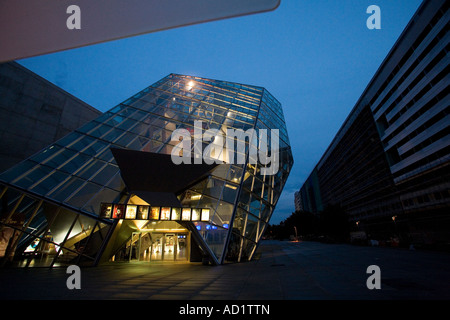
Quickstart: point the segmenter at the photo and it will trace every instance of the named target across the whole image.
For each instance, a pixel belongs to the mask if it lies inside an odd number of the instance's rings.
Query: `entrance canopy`
[[[153,206],[159,206],[182,207],[176,195],[187,189],[191,186],[204,179],[208,176],[210,172],[216,168],[219,164],[181,164],[177,165],[173,163],[170,155],[115,148],[110,148],[120,169],[121,175],[130,192],[138,196],[145,201]]]

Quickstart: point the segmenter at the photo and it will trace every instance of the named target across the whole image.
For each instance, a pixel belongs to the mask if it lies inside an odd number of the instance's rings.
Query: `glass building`
[[[150,261],[208,261],[213,264],[222,264],[231,261],[243,261],[251,259],[273,212],[293,164],[293,160],[281,104],[265,88],[175,74],[171,74],[0,175],[0,187],[1,231],[7,241],[2,244],[3,263],[11,261],[21,266],[94,265],[104,262],[136,259]],[[270,174],[263,172],[272,164],[255,160],[252,145],[263,142],[262,129],[267,129],[267,148],[278,141],[277,158],[279,169]],[[188,151],[194,155],[192,164],[174,164],[172,154],[178,154],[181,139],[176,132],[192,133],[193,138]],[[226,136],[227,129],[241,130],[247,135],[235,135],[232,140],[233,146],[241,146],[230,150],[225,148],[225,143],[218,145],[215,136],[205,137],[208,132]],[[213,143],[215,147],[208,153],[214,162],[197,164],[196,154],[204,155]],[[199,140],[196,124],[201,124],[201,136]]]

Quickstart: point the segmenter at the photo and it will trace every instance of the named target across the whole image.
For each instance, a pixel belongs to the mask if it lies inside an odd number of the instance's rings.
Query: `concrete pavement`
[[[259,246],[257,259],[247,263],[239,263],[213,267],[195,263],[165,263],[131,262],[111,263],[93,268],[81,268],[81,289],[68,290],[65,282],[69,276],[64,268],[0,269],[0,299],[5,300],[39,299],[64,300],[94,299],[99,300],[309,300],[382,300],[414,299],[448,300],[450,296],[450,254],[437,252],[411,251],[397,248],[361,247],[342,244],[325,244],[313,242],[292,242],[270,241],[266,240]],[[369,276],[366,272],[369,265],[378,265],[381,272],[381,289],[368,290],[366,283]]]

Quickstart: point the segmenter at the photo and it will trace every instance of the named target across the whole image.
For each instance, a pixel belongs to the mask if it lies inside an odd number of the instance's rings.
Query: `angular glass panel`
[[[255,249],[256,245],[256,243],[250,240],[244,238],[242,246],[242,250],[240,258],[240,261],[246,261],[250,259],[252,254]]]
[[[272,207],[270,205],[263,203],[261,209],[260,218],[263,222],[264,221],[268,222],[268,218],[270,218],[272,211]]]
[[[252,196],[249,208],[249,212],[255,215],[259,215],[261,207],[261,200],[256,197],[253,194]]]
[[[128,132],[118,139],[115,143],[120,146],[125,147],[129,145],[136,137],[137,136]]]
[[[62,147],[70,147],[73,143],[79,139],[80,138],[85,136],[80,133],[75,131],[68,134],[62,138],[57,141],[56,144]]]
[[[256,239],[256,242],[260,241],[260,240],[263,235],[265,231],[266,225],[267,224],[261,221],[259,221],[259,228]]]
[[[7,182],[11,182],[13,181],[20,176],[27,173],[29,171],[38,165],[36,162],[30,160],[26,160],[24,161],[23,161],[17,165],[9,169],[0,175],[0,179]]]
[[[92,144],[87,148],[83,150],[83,153],[92,156],[94,156],[101,152],[106,148],[110,145],[109,144],[105,142],[100,140],[96,140],[96,142]]]
[[[138,135],[147,136],[148,136],[147,130],[148,132],[149,128],[149,125],[145,123],[141,122],[140,121],[137,125],[132,128],[131,129],[130,131]]]
[[[239,186],[234,184],[229,183],[225,183],[222,196],[222,200],[226,201],[233,204],[236,200],[237,193],[238,189]]]
[[[90,163],[86,165],[84,169],[77,173],[77,176],[86,180],[91,178],[93,176],[102,168],[106,165],[106,162],[99,160],[95,159],[88,162]]]
[[[85,181],[75,177],[71,177],[66,183],[59,188],[51,192],[49,195],[51,198],[62,202],[79,188],[83,185],[84,182]]]
[[[64,148],[61,147],[56,145],[55,145],[44,149],[44,150],[31,157],[30,160],[37,162],[43,162],[48,159],[50,158]]]
[[[121,136],[125,133],[125,131],[118,129],[114,128],[111,130],[103,136],[103,139],[107,141],[113,142],[115,141]]]
[[[148,113],[139,110],[138,111],[134,113],[131,116],[130,114],[130,118],[136,120],[141,121],[147,114]]]
[[[113,113],[108,111],[109,112],[106,112],[101,115],[97,118],[95,120],[96,122],[100,122],[101,123],[109,119],[113,116]]]
[[[69,161],[62,167],[59,170],[70,174],[75,172],[81,168],[92,159],[88,156],[81,153],[78,153],[76,156]]]
[[[239,206],[246,210],[250,209],[249,208],[249,206],[251,195],[251,193],[247,190],[246,189],[242,189],[239,201]]]
[[[114,157],[110,149],[108,148],[106,149],[98,155],[97,156],[98,158],[107,162],[111,162],[115,163]]]
[[[209,226],[212,228],[208,228],[204,235],[205,241],[208,245],[208,246],[213,252],[219,261],[220,258],[221,260],[222,252],[223,252],[228,233],[228,230],[220,227]],[[205,227],[205,228],[209,225],[206,225]]]
[[[213,197],[218,199],[221,198],[222,193],[225,183],[224,181],[218,180],[213,178],[209,178],[206,186],[204,190],[203,189],[203,194]]]
[[[100,123],[95,121],[91,121],[84,125],[80,128],[77,129],[78,132],[85,133],[89,133],[95,128],[101,125],[100,124]]]
[[[96,183],[100,185],[105,185],[119,172],[119,168],[117,166],[110,164],[108,164],[98,172],[91,180]]]
[[[127,149],[138,150],[140,151],[145,149],[146,147],[144,146],[148,145],[150,140],[139,136],[133,140],[127,147]]]
[[[63,172],[56,170],[54,170],[48,177],[43,180],[38,184],[32,188],[30,189],[34,192],[41,195],[45,195],[46,194],[52,190],[61,183],[66,180],[69,176],[69,175]]]
[[[108,188],[104,188],[99,192],[91,199],[87,202],[87,204],[82,208],[86,211],[99,215],[100,213],[100,207],[101,203],[118,203],[121,199],[121,193],[115,190],[110,189]]]
[[[238,261],[241,249],[241,246],[243,238],[234,230],[231,234],[230,240],[228,246],[226,255],[225,260],[231,262],[236,262]]]
[[[89,135],[97,138],[101,138],[102,137],[109,132],[112,128],[112,126],[109,126],[105,124],[101,124],[93,130],[88,133]]]
[[[227,180],[231,181],[235,183],[239,183],[241,182],[242,174],[243,171],[242,168],[235,166],[231,166],[227,178]]]
[[[253,184],[254,176],[249,173],[248,174],[248,170],[244,176],[244,178],[243,187],[248,190],[252,190],[253,188]]]
[[[181,195],[179,197],[183,206],[194,207],[199,207],[199,201],[205,196],[203,196],[200,194],[190,190],[188,190]]]
[[[80,151],[83,150],[90,145],[95,141],[97,140],[92,137],[88,136],[85,136],[74,143],[72,143],[68,148],[76,151]]]
[[[29,188],[30,187],[44,178],[51,173],[54,169],[51,168],[44,165],[39,165],[32,170],[23,177],[18,180],[14,182],[14,184],[25,189]]]
[[[247,217],[247,224],[245,230],[244,236],[249,239],[255,241],[256,241],[256,237],[259,230],[259,220],[251,214],[248,214]]]
[[[94,197],[94,195],[102,189],[103,188],[99,185],[92,183],[87,183],[68,199],[67,198],[65,202],[66,202],[72,206],[79,208],[82,208],[90,199]]]
[[[106,186],[112,189],[119,191],[121,191],[125,189],[125,184],[122,179],[121,177],[120,170],[119,172],[115,174],[111,180],[106,184]]]
[[[221,226],[226,225],[230,225],[234,207],[233,205],[222,201],[220,201],[216,207],[213,209],[215,209],[214,214],[211,220],[211,222],[217,225]]]
[[[47,166],[54,168],[56,168],[62,165],[77,154],[76,152],[69,149],[64,149],[64,148],[59,151],[59,152],[49,159],[44,161],[43,163]]]
[[[87,217],[81,217],[80,215],[82,225],[88,224],[89,228],[84,232],[85,234],[83,238],[78,241],[75,245],[77,249],[82,255],[80,257],[79,264],[84,265],[92,265],[93,261],[91,259],[87,259],[86,256],[93,258],[97,256],[100,252],[101,247],[105,240],[107,239],[106,236],[111,226],[103,223],[98,223],[91,227],[94,221],[90,222],[86,222]]]

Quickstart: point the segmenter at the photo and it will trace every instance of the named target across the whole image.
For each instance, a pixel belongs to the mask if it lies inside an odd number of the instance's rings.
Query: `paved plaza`
[[[450,254],[441,252],[413,251],[399,248],[365,247],[342,244],[325,244],[314,242],[264,241],[260,245],[256,260],[246,263],[239,263],[220,266],[207,266],[195,263],[179,263],[117,262],[90,268],[81,268],[81,289],[68,290],[65,282],[69,276],[64,268],[0,269],[0,300],[19,300],[23,299],[82,300],[100,299],[105,300],[232,300],[402,300],[406,299],[439,300],[450,299]],[[369,265],[379,266],[381,273],[381,289],[368,289],[366,282],[371,275],[366,272]]]

